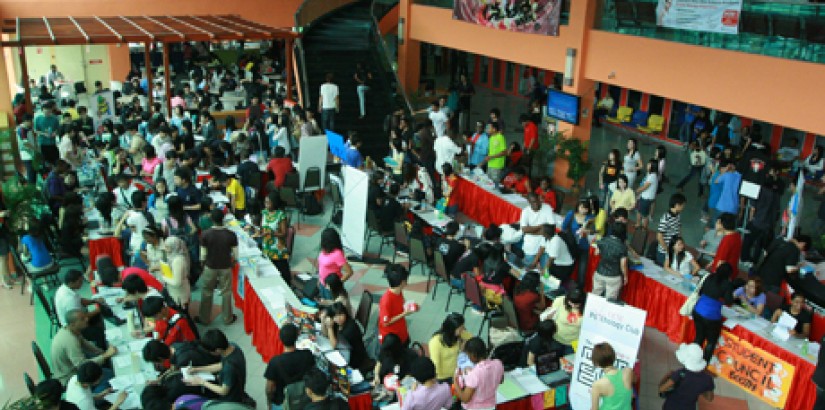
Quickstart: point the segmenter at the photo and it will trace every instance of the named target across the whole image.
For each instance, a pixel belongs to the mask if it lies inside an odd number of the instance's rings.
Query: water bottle
[[[804,338],[802,343],[801,348],[802,355],[807,356],[809,353],[809,340],[806,338]]]

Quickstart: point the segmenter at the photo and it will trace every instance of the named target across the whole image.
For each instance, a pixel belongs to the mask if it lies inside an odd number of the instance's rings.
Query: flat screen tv
[[[580,102],[580,97],[575,95],[551,89],[548,90],[547,115],[558,120],[570,123],[576,125],[579,123]]]

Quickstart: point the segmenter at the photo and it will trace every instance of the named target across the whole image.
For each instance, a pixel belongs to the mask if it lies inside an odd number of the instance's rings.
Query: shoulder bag
[[[690,317],[698,301],[700,296],[700,292],[705,281],[711,274],[705,274],[699,282],[693,292],[689,295],[687,299],[681,307],[679,311],[680,315],[687,317]]]

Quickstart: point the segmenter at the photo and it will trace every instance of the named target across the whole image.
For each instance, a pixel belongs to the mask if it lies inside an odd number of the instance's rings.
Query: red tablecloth
[[[487,191],[473,183],[462,178],[458,178],[458,184],[452,196],[455,198],[461,212],[480,224],[486,226],[494,223],[499,225],[517,222],[520,218],[522,209],[519,208],[496,195]]]
[[[98,256],[106,254],[110,256],[114,265],[118,267],[124,266],[124,262],[122,258],[122,250],[119,238],[111,237],[107,237],[88,241],[89,257],[92,272],[96,270],[96,261]]]
[[[691,319],[681,316],[678,312],[686,300],[686,296],[637,271],[630,271],[628,285],[623,288],[621,297],[624,302],[647,311],[646,326],[651,326],[666,334],[674,343],[691,343],[696,333]],[[815,365],[741,326],[735,326],[731,332],[737,336],[783,360],[795,366],[796,370],[785,408],[797,410],[812,409],[816,395],[816,388],[812,380]],[[599,257],[591,253],[588,274],[588,288]]]

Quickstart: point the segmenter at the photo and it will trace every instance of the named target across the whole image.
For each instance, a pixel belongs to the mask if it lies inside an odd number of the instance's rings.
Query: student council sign
[[[590,390],[593,383],[601,377],[603,372],[592,363],[591,356],[593,348],[597,343],[608,342],[616,352],[616,367],[621,368],[628,367],[632,368],[635,364],[644,328],[647,313],[643,310],[627,305],[620,306],[610,302],[601,297],[589,294],[587,298],[576,354],[573,374],[569,393],[572,410],[590,410]]]

